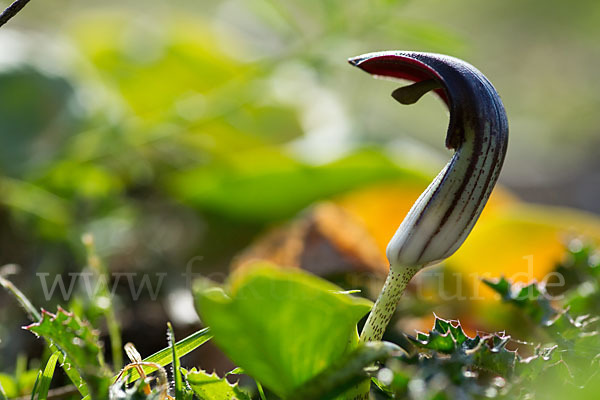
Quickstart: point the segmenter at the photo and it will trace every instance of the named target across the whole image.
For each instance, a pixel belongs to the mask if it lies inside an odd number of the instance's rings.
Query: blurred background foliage
[[[561,259],[566,241],[579,235],[590,241],[600,240],[600,164],[596,150],[600,142],[600,82],[595,75],[600,61],[600,3],[593,1],[421,1],[259,0],[132,2],[74,0],[53,4],[32,1],[0,34],[0,264],[19,263],[22,271],[12,279],[48,309],[36,273],[63,274],[79,271],[86,261],[81,235],[92,233],[97,251],[110,271],[150,273],[155,284],[159,273],[168,272],[156,302],[144,292],[140,301],[132,301],[127,284],[119,284],[115,302],[126,341],[134,341],[144,355],[163,347],[163,334],[147,335],[170,318],[180,330],[191,331],[198,326],[183,275],[186,271],[224,278],[232,263],[240,266],[248,258],[268,258],[330,277],[349,287],[378,290],[378,277],[385,274],[384,247],[417,196],[451,155],[443,146],[448,111],[434,96],[427,96],[414,107],[400,107],[389,95],[398,83],[374,80],[345,64],[346,58],[375,50],[404,49],[445,53],[465,59],[489,76],[504,100],[511,127],[510,147],[499,187],[466,245],[444,265],[422,274],[403,308],[403,329],[430,327],[434,311],[443,317],[461,319],[466,330],[515,329],[506,310],[488,307],[493,293],[478,283],[477,276],[513,276],[517,281],[542,280]],[[17,328],[27,321],[4,294],[0,292],[0,369],[12,370],[20,350],[36,355],[35,341]],[[210,368],[212,355],[202,353],[198,364]],[[474,293],[483,299],[471,302],[461,298]]]

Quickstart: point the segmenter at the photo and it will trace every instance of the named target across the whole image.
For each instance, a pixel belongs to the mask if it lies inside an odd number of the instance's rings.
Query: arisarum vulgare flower
[[[389,51],[368,54],[350,59],[350,63],[373,75],[414,81],[412,85],[400,88],[393,92],[392,96],[402,104],[412,104],[429,91],[435,91],[448,106],[450,113],[450,120],[446,138],[446,147],[456,150],[453,157],[416,201],[388,245],[386,253],[390,264],[390,271],[381,293],[369,316],[361,335],[361,341],[380,340],[396,308],[399,299],[411,278],[422,268],[445,259],[458,249],[471,231],[482,211],[498,178],[506,153],[508,138],[508,125],[504,108],[497,92],[484,75],[468,63],[452,57],[437,54],[399,51]]]

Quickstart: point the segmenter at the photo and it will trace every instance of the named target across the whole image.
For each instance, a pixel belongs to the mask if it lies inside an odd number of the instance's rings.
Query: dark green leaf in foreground
[[[502,278],[498,282],[483,281],[489,286],[501,294],[504,301],[515,304],[544,336],[547,342],[543,348],[536,349],[534,356],[517,364],[518,374],[522,377],[529,377],[534,378],[542,375],[556,374],[556,368],[564,368],[568,376],[567,381],[578,387],[585,385],[589,380],[598,375],[600,363],[600,318],[587,314],[573,317],[567,308],[561,309],[555,309],[550,302],[543,289],[534,283],[522,288]],[[579,297],[580,288],[576,287],[570,292],[565,297],[571,301]],[[584,276],[589,265],[582,263],[572,267],[581,270],[579,275]],[[589,297],[598,295],[590,288]],[[545,364],[541,361],[551,361]]]
[[[105,366],[102,351],[102,345],[99,339],[99,333],[92,328],[89,323],[82,321],[75,315],[70,313],[59,307],[56,314],[52,314],[44,310],[40,321],[26,327],[27,330],[52,342],[66,354],[96,396],[106,395],[105,391],[108,387],[108,372]]]
[[[360,344],[357,348],[346,356],[336,362],[330,367],[297,389],[290,397],[290,399],[302,400],[303,399],[318,399],[322,400],[333,399],[362,382],[368,377],[365,368],[376,362],[382,362],[393,356],[397,356],[403,352],[401,348],[393,343],[385,342],[369,342]]]
[[[4,287],[18,302],[32,320],[37,321],[41,320],[42,316],[36,308],[32,304],[28,298],[10,281],[0,275],[0,285]],[[66,374],[79,391],[82,396],[88,396],[88,389],[79,372],[77,369],[72,367],[73,363],[67,355],[61,352],[58,360]],[[48,340],[47,343],[48,347],[52,352],[56,352],[58,350],[56,346],[52,341]]]
[[[70,356],[73,361],[80,369],[85,370],[92,368],[100,369],[104,367],[104,362],[102,352],[102,345],[99,340],[99,333],[92,328],[87,322],[82,321],[76,316],[59,307],[57,313],[53,314],[43,310],[41,320],[25,328],[38,335],[53,341]]]
[[[371,302],[342,292],[340,288],[326,281],[298,270],[282,269],[260,263],[234,272],[224,289],[207,280],[199,281],[195,289],[196,305],[203,322],[211,327],[217,345],[243,370],[281,397],[288,397],[301,385],[321,372],[348,353],[356,346],[358,339],[356,324],[371,309]]]
[[[234,399],[241,400],[251,400],[250,396],[239,387],[237,383],[231,384],[224,378],[219,378],[215,373],[209,374],[201,370],[196,370],[195,368],[185,373],[185,377],[189,385],[197,396],[201,399],[206,400],[230,400]]]
[[[509,340],[509,336],[497,334],[481,336],[477,335],[473,338],[468,337],[464,332],[459,322],[446,320],[436,317],[433,329],[427,334],[418,331],[416,338],[408,337],[419,349],[428,350],[461,358],[465,365],[470,365],[477,368],[487,370],[505,376],[509,375],[513,372],[518,353],[509,350],[505,347]]]

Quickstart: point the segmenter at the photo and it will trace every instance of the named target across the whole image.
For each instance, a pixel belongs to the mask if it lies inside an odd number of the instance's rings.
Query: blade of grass
[[[183,339],[176,343],[176,350],[180,357],[182,357],[203,344],[212,338],[209,328],[204,328]],[[160,365],[164,367],[168,365],[172,362],[172,352],[171,347],[167,347],[144,359],[143,362],[152,362]],[[133,370],[128,380],[128,384],[140,378],[137,371]],[[150,374],[157,369],[149,366],[143,366],[143,369],[146,374]]]
[[[5,392],[3,388],[1,382],[0,385],[0,400],[7,400],[7,397]]]
[[[55,370],[56,364],[60,355],[60,352],[54,352],[49,359],[45,367],[44,371],[42,375],[38,393],[39,393],[38,400],[47,400],[51,381]]]
[[[170,322],[167,323],[168,329],[168,341],[170,345],[172,352],[172,362],[173,374],[175,386],[175,400],[183,400],[182,378],[180,371],[180,361],[177,355],[176,342],[173,328]]]
[[[43,371],[39,370],[37,375],[34,384],[31,394],[31,400],[35,400],[36,394],[38,393],[38,389],[42,374],[43,374]]]
[[[257,386],[258,392],[261,400],[266,400],[266,397],[262,386],[259,381],[255,381]]]
[[[40,312],[36,309],[25,295],[11,282],[2,276],[0,274],[0,284],[15,298],[25,311],[30,319],[35,322],[40,320],[41,316]]]
[[[42,320],[40,312],[36,309],[25,295],[11,282],[1,275],[0,276],[0,285],[6,289],[18,302],[23,308],[31,320],[35,322]],[[84,383],[78,371],[72,367],[72,363],[64,353],[60,352],[59,361],[65,372],[71,381],[77,388],[81,395],[85,397],[88,393],[87,385]],[[50,341],[46,341],[51,352],[56,352],[60,350],[55,344]]]

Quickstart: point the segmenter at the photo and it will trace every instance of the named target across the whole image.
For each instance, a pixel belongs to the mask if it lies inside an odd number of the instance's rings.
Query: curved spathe
[[[426,266],[449,257],[459,248],[473,228],[487,201],[498,178],[506,153],[508,141],[508,123],[503,105],[496,90],[483,74],[470,64],[456,58],[437,54],[399,51],[389,51],[368,54],[350,59],[350,63],[373,75],[409,80],[416,84],[396,90],[392,96],[404,104],[412,104],[428,91],[433,90],[449,106],[450,120],[446,137],[446,146],[455,150],[454,156],[414,204],[388,245],[387,256],[392,268]]]

